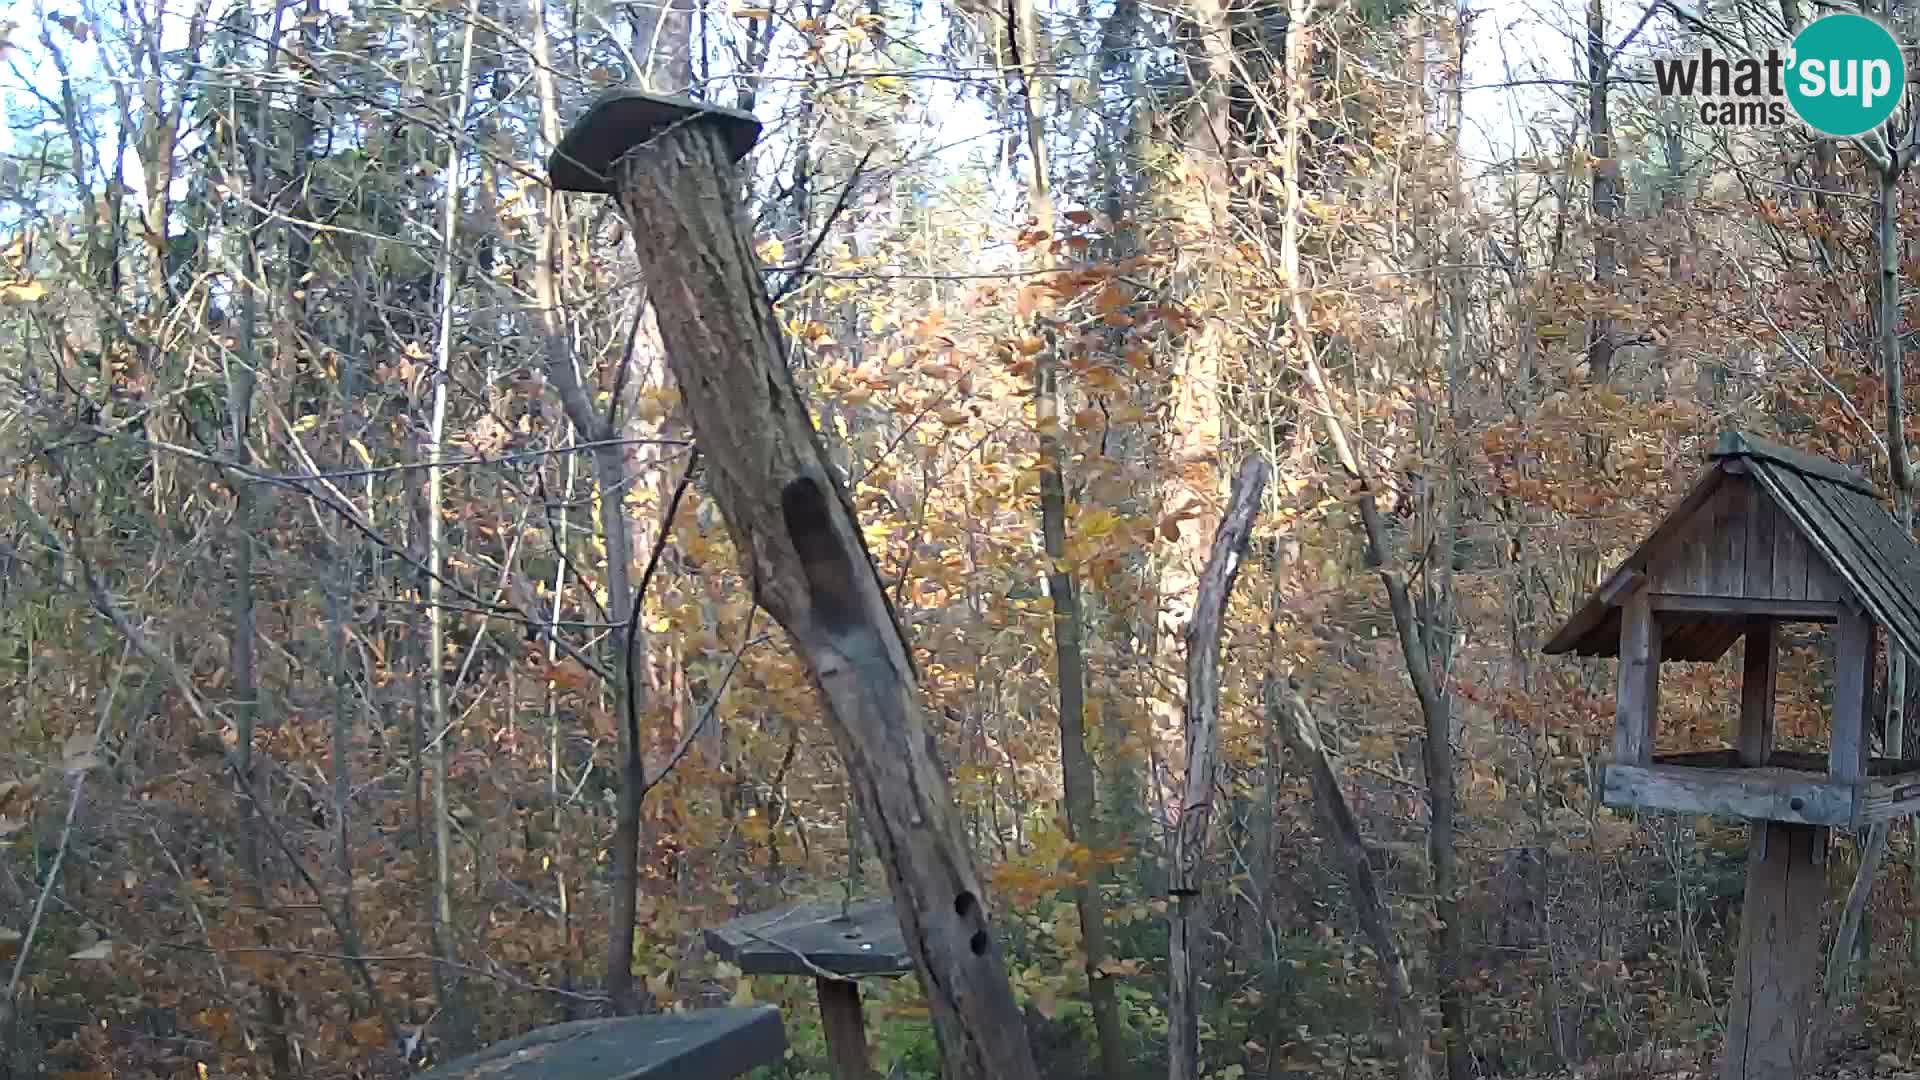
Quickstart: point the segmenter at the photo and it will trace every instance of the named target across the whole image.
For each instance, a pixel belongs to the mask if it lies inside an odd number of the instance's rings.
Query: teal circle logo
[[[1900,103],[1905,91],[1907,72],[1904,56],[1894,35],[1877,19],[1854,13],[1833,13],[1812,21],[1793,38],[1788,55],[1787,99],[1800,118],[1818,133],[1839,139],[1863,135],[1885,123]]]

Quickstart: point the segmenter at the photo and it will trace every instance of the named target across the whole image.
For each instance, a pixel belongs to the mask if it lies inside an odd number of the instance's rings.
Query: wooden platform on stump
[[[1738,750],[1725,750],[1653,755],[1650,765],[1612,762],[1605,766],[1603,800],[1607,805],[1844,828],[1859,828],[1920,813],[1920,762],[1871,758],[1863,782],[1852,784],[1832,779],[1827,755],[1773,751],[1762,765],[1742,765]]]
[[[698,1010],[685,1013],[580,1021],[541,1028],[423,1073],[419,1080],[715,1080],[739,1076],[753,1069],[779,1063],[785,1056],[786,1040],[779,1011],[771,1006]]]
[[[866,1080],[871,1074],[857,976],[903,976],[914,969],[894,905],[883,898],[842,905],[834,902],[802,904],[734,920],[706,932],[709,948],[750,975],[812,975],[836,1080]]]

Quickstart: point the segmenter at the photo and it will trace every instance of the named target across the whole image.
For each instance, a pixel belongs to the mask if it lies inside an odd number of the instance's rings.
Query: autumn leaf
[[[27,304],[37,302],[46,296],[47,292],[46,288],[38,282],[22,281],[0,285],[0,302],[11,304]]]
[[[1051,1020],[1055,1018],[1058,1010],[1058,1002],[1057,997],[1052,987],[1044,983],[1033,988],[1031,992],[1033,1003],[1037,1011],[1046,1019]]]
[[[113,944],[109,941],[101,941],[87,948],[71,954],[68,959],[77,960],[97,961],[110,959],[113,953]]]

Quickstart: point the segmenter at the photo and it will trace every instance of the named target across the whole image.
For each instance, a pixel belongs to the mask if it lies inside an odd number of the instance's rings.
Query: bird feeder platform
[[[878,898],[844,905],[834,902],[801,904],[737,919],[706,932],[709,948],[748,975],[813,975],[836,1080],[863,1080],[870,1076],[863,1010],[857,978],[869,976],[901,976],[914,969],[892,902]]]

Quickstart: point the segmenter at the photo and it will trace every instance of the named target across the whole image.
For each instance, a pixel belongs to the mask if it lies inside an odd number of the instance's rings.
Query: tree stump
[[[549,168],[558,187],[616,192],[636,248],[684,412],[706,463],[705,484],[722,511],[758,601],[790,634],[819,694],[852,788],[886,869],[902,931],[921,981],[949,1080],[1039,1080],[1024,1027],[991,926],[978,873],[964,840],[943,766],[917,697],[911,652],[874,567],[846,486],[832,464],[787,364],[788,342],[769,299],[738,204],[736,162],[759,128],[753,116],[703,103],[620,89],[599,100],[557,146]]]

